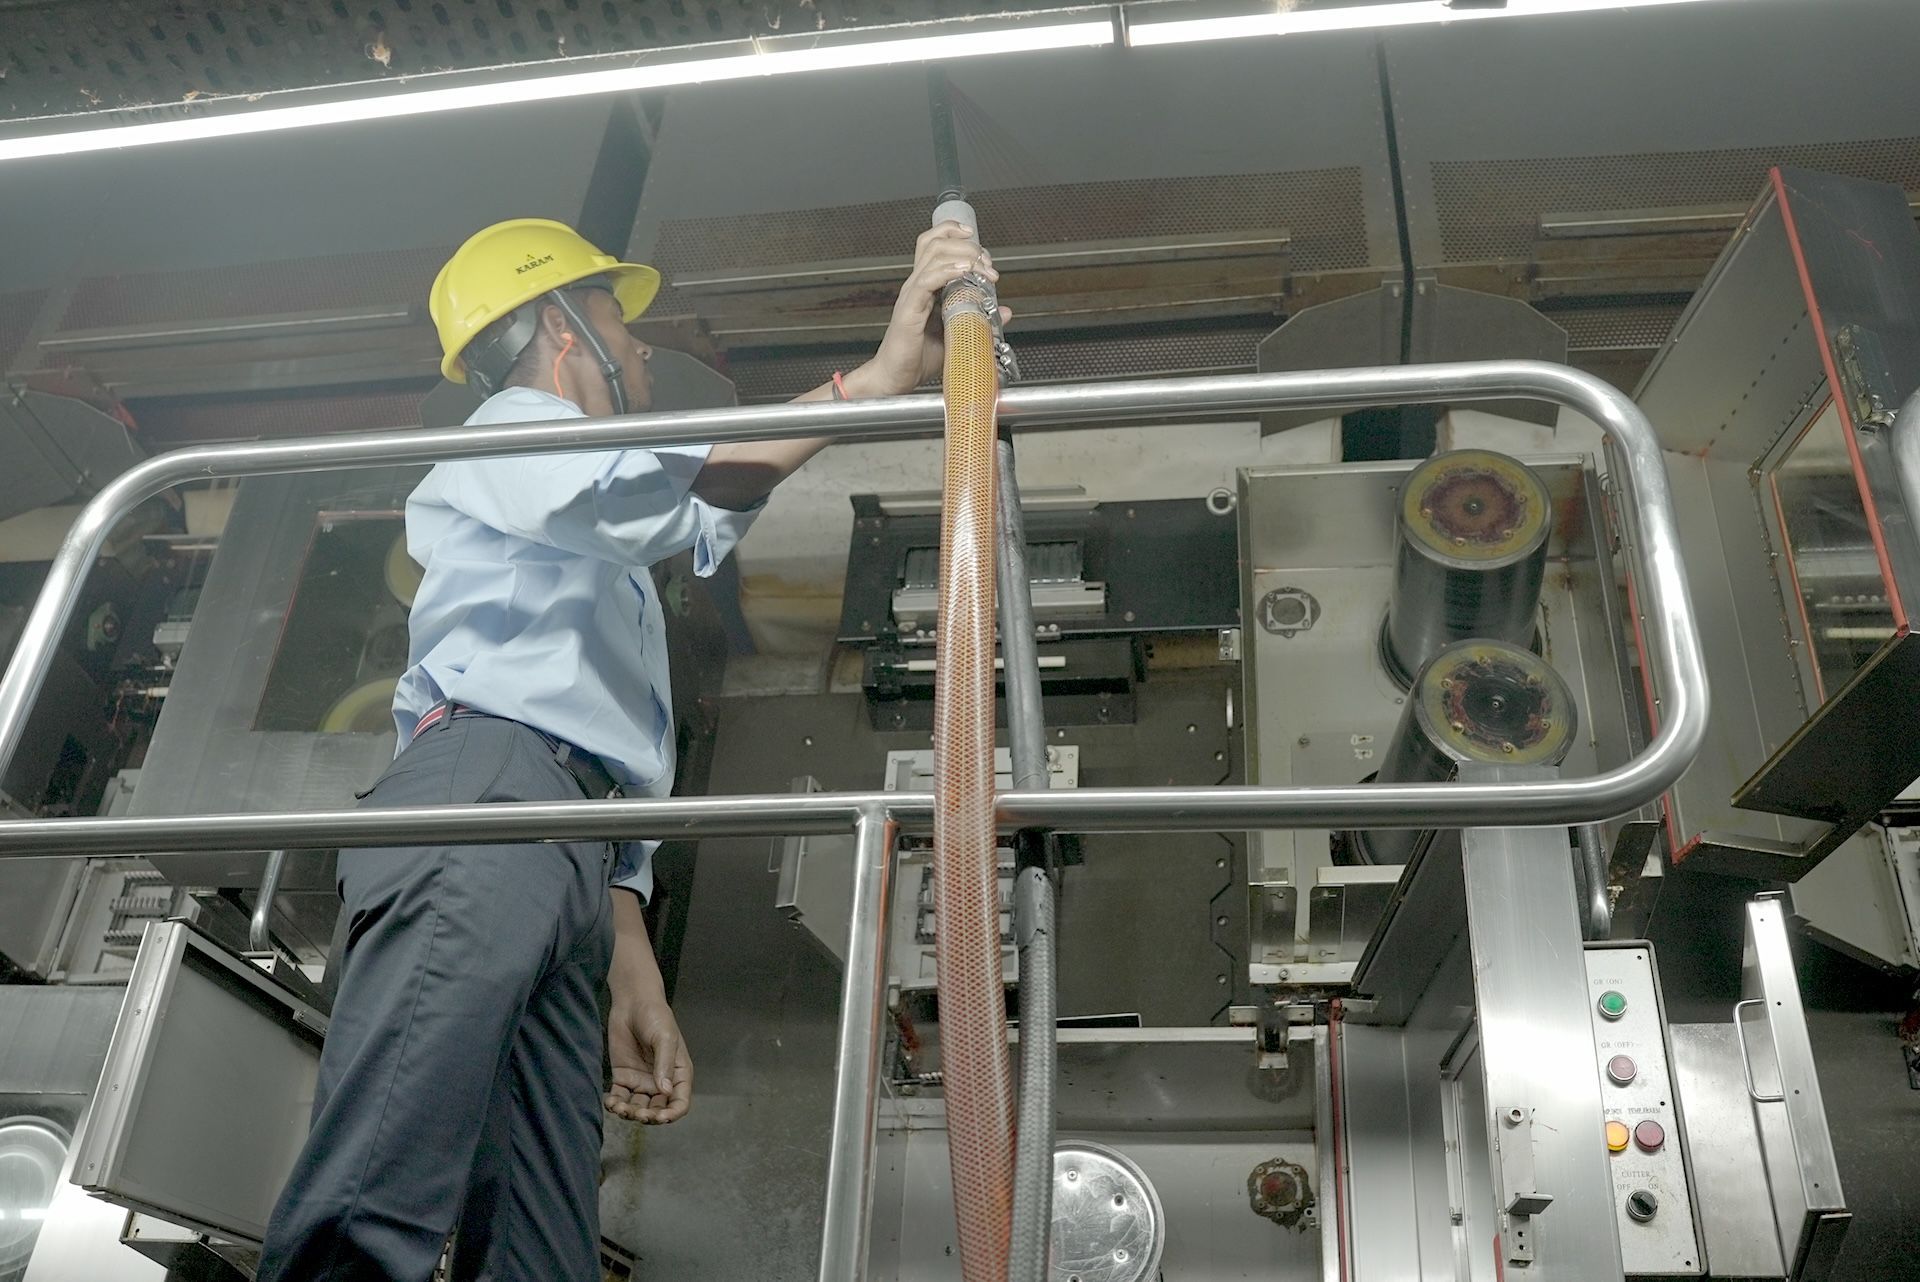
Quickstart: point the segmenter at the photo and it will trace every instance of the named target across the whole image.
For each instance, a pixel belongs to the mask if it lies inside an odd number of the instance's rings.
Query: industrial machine
[[[965,494],[855,498],[835,662],[802,689],[721,696],[720,602],[676,610],[683,784],[701,800],[584,802],[563,822],[588,835],[675,833],[699,840],[698,857],[663,865],[662,932],[682,1027],[701,1057],[701,1104],[686,1124],[653,1133],[610,1127],[603,1198],[608,1273],[646,1278],[976,1281],[992,1274],[1070,1282],[1724,1278],[1817,1282],[1832,1275],[1850,1219],[1789,944],[1790,919],[1893,966],[1915,959],[1913,915],[1851,922],[1862,884],[1909,895],[1914,844],[1896,820],[1920,756],[1882,710],[1920,695],[1903,601],[1920,593],[1919,484],[1894,447],[1920,424],[1895,417],[1920,382],[1920,235],[1897,188],[1778,170],[1636,395],[1546,362],[1499,361],[1038,388],[1012,384],[991,289],[971,278],[949,300],[949,396],[879,413],[828,402],[783,413],[793,422],[900,434],[965,421]],[[33,1164],[126,1211],[117,1240],[184,1276],[242,1276],[306,1127],[336,953],[333,852],[426,831],[465,841],[558,817],[511,807],[351,813],[352,794],[386,762],[412,582],[398,514],[426,459],[502,452],[500,428],[201,451],[243,477],[138,777],[123,776],[107,819],[0,820],[0,848],[143,856],[197,907],[145,925],[93,1098],[20,1141]],[[1019,493],[1012,449],[995,448],[994,402],[1020,424],[1214,413],[1300,415],[1406,402],[1452,406],[1429,457],[1244,465],[1232,490],[1131,502]],[[0,684],[0,767],[11,757],[94,549],[120,508],[194,472],[161,455],[85,509]],[[1738,1001],[1679,1019],[1662,966],[1661,885],[1676,868],[1719,875],[1740,919]],[[605,445],[683,443],[776,420],[732,405],[729,394],[580,428]],[[1496,423],[1468,441],[1474,413],[1558,402],[1550,445]],[[25,1282],[65,1282],[31,1244],[19,1254]]]

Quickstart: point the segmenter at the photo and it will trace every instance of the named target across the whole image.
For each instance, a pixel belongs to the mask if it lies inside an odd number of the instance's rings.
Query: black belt
[[[553,753],[556,761],[575,781],[588,799],[605,799],[622,795],[622,788],[597,756],[537,727],[526,726],[542,739]],[[421,716],[414,729],[414,738],[439,722],[468,717],[489,717],[494,719],[509,720],[467,705],[445,701],[433,705]]]

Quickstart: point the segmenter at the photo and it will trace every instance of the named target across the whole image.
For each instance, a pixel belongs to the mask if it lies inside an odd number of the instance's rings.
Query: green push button
[[[1623,1016],[1627,1008],[1627,1000],[1623,993],[1613,990],[1608,990],[1601,995],[1598,1002],[1598,1010],[1603,1017],[1609,1020],[1618,1020]]]

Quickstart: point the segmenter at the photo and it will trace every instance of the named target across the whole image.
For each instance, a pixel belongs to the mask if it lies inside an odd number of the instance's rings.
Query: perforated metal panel
[[[1685,305],[1687,299],[1683,296],[1669,301],[1637,301],[1621,304],[1588,301],[1577,306],[1565,306],[1541,309],[1547,317],[1566,330],[1569,352],[1657,350],[1666,340]]]
[[[724,40],[981,14],[1021,13],[1060,6],[1023,0],[360,0],[280,0],[255,6],[143,0],[7,3],[0,32],[0,114],[9,118],[175,102],[191,95],[257,92]]]
[[[1769,166],[1789,165],[1895,184],[1909,191],[1920,190],[1920,136],[1855,141],[1661,153],[1433,162],[1431,173],[1444,262],[1530,259],[1541,214],[1749,203],[1764,184]]]
[[[44,303],[46,291],[32,290],[0,295],[0,372],[20,366],[17,355]]]
[[[1290,256],[1297,271],[1326,271],[1366,267],[1368,261],[1361,171],[1356,168],[1328,168],[1274,173],[1032,186],[979,191],[970,197],[983,227],[991,227],[995,244],[1032,246],[1283,227],[1291,234]],[[674,273],[898,255],[925,229],[928,209],[925,198],[728,217],[671,220],[662,224],[653,255],[670,280]]]

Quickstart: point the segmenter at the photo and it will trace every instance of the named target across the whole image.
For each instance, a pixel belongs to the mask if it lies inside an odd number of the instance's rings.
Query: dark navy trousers
[[[614,848],[607,842],[342,850],[338,878],[345,919],[344,967],[322,1055],[311,1132],[270,1222],[258,1282],[427,1282],[452,1237],[453,1278],[463,1282],[596,1282],[599,1275],[597,1206],[604,1030],[600,1001],[614,943],[608,883]],[[462,715],[436,723],[411,743],[362,800],[366,807],[574,799],[583,793],[540,734],[514,721]]]

